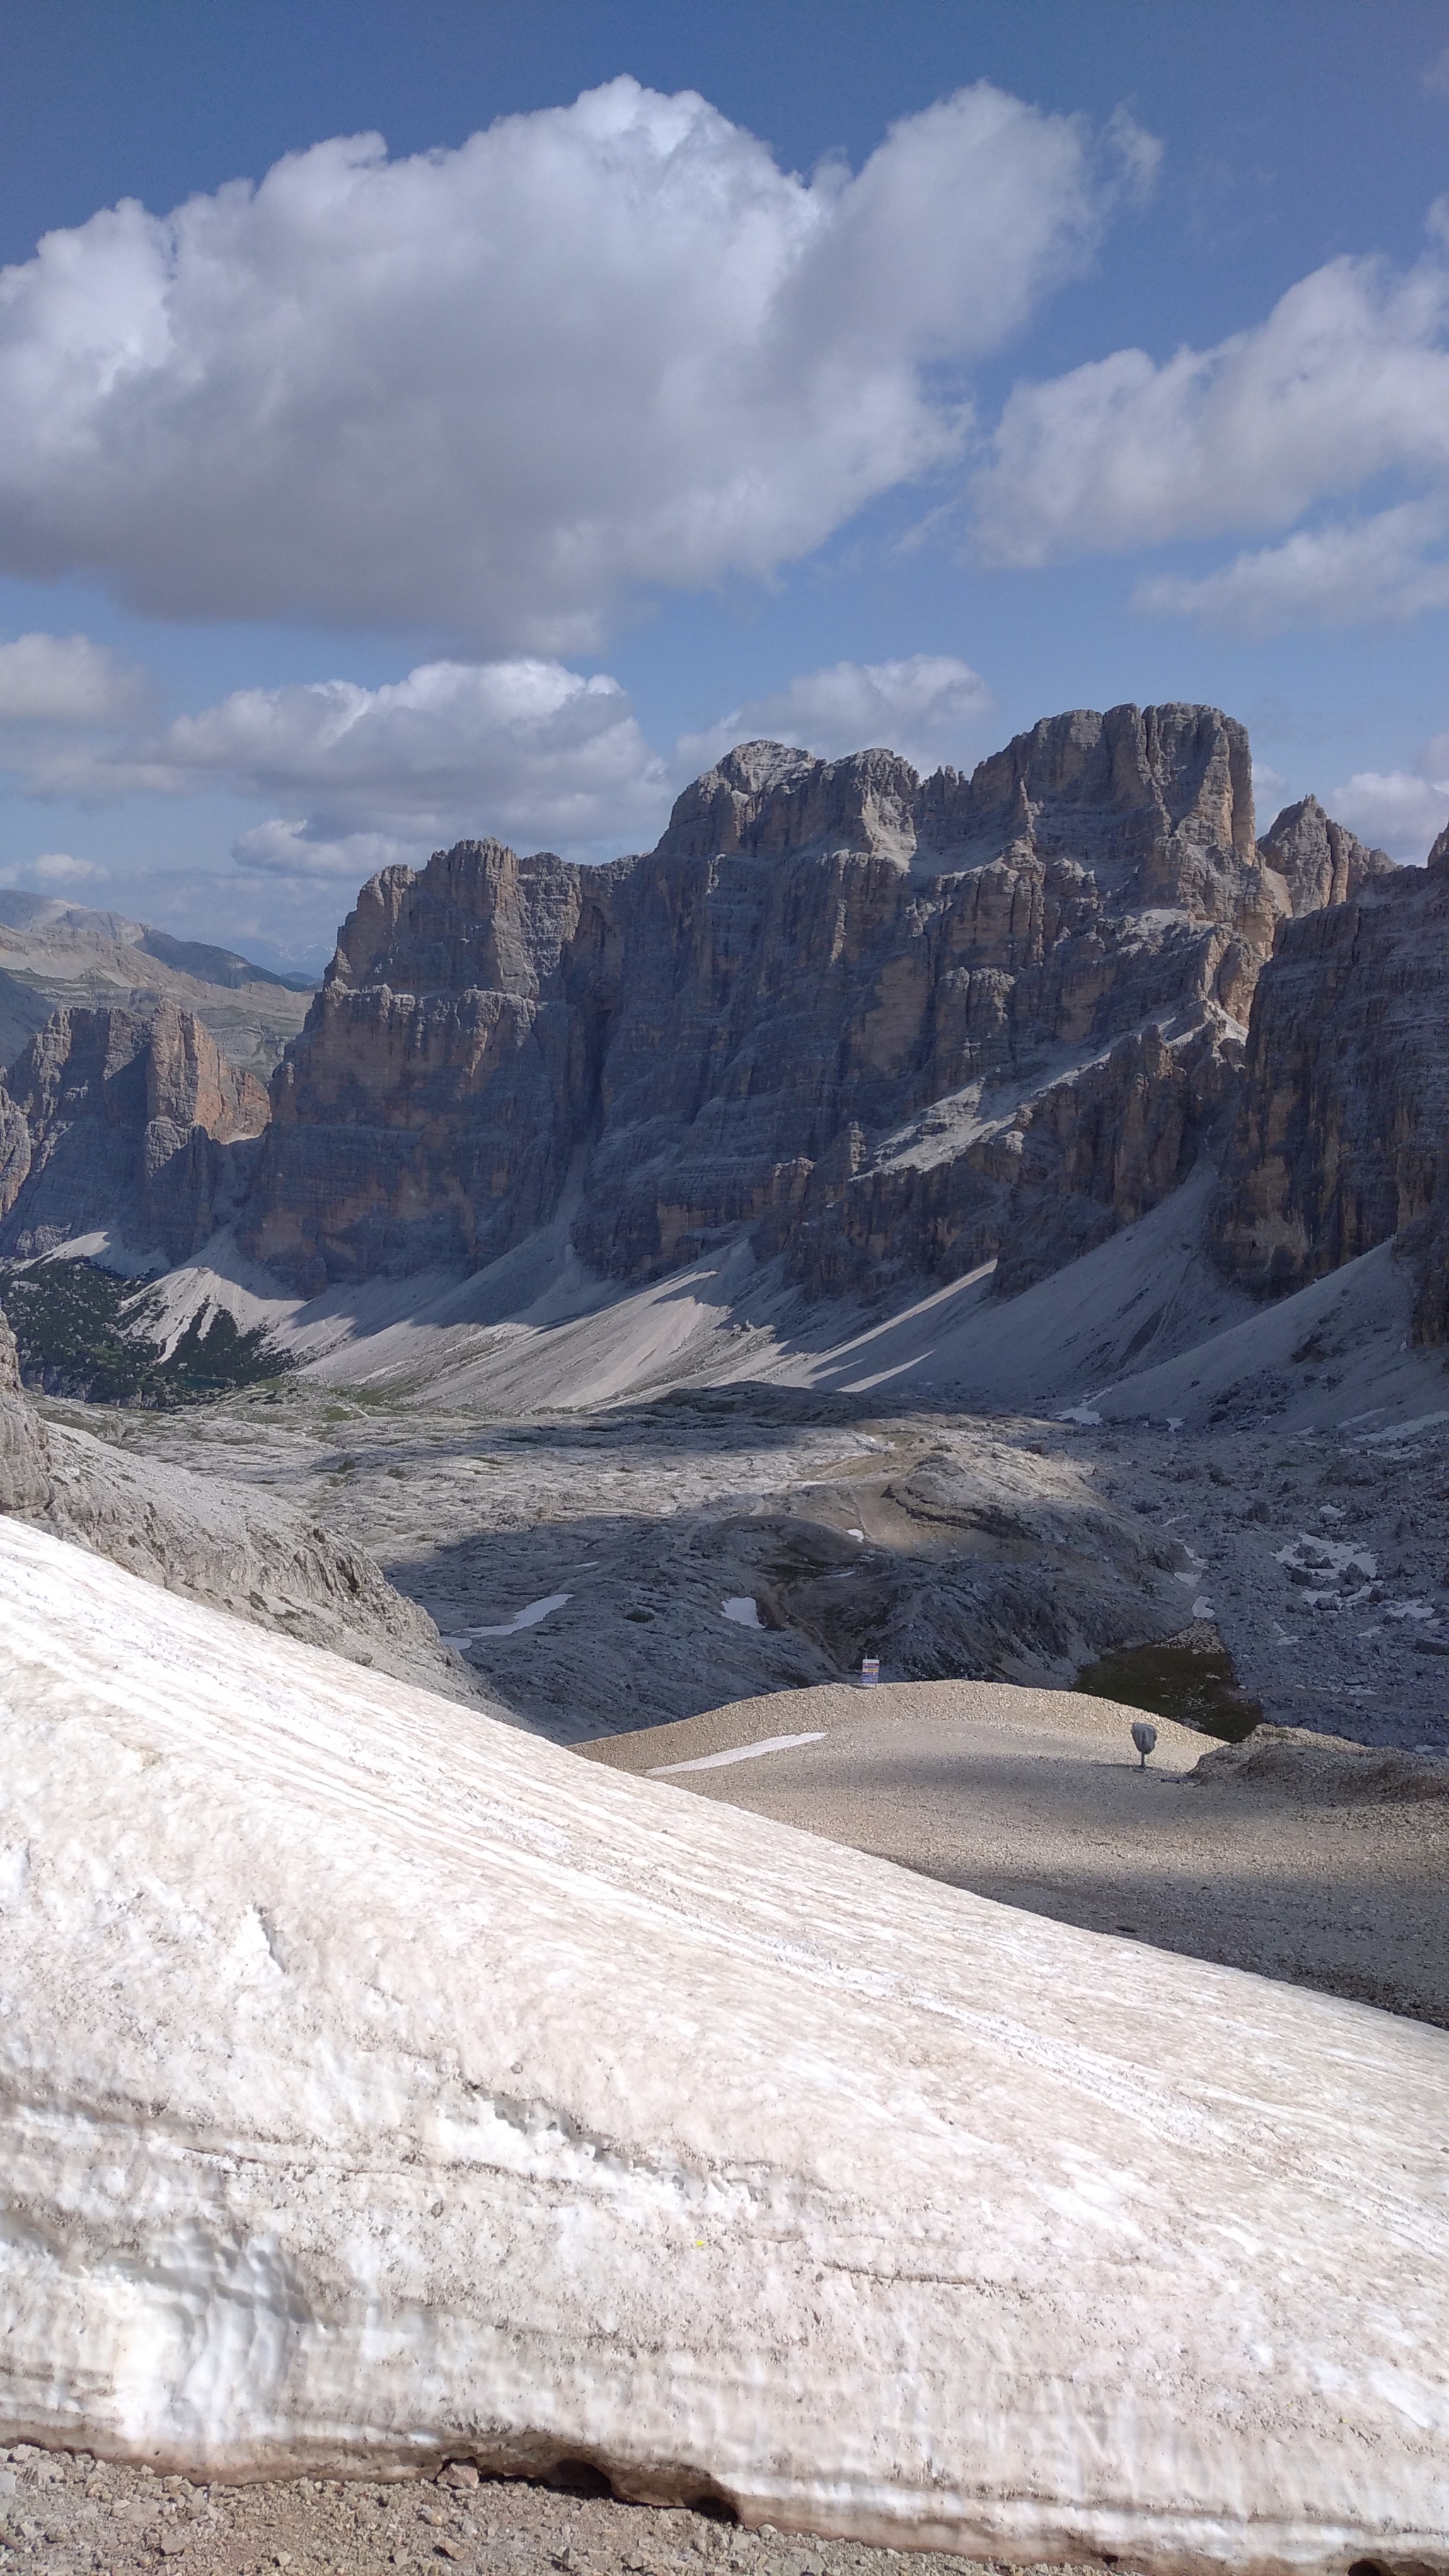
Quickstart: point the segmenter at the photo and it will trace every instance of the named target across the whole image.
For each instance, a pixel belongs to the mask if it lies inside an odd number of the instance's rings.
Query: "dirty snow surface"
[[[626,2496],[725,2500],[747,2521],[1029,2559],[1108,2552],[1165,2571],[1449,2561],[1443,2469],[1449,2446],[1444,2034],[1372,2011],[1033,1918],[671,1787],[620,1775],[320,1651],[250,1629],[10,1520],[0,1524],[5,2239],[0,2434],[205,2475],[593,2464]]]

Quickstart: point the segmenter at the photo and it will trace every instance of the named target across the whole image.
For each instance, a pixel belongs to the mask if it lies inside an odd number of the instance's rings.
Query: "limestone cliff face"
[[[1216,709],[1169,705],[1044,720],[967,776],[945,769],[926,779],[885,749],[828,762],[779,744],[744,744],[683,793],[656,851],[593,870],[476,841],[371,880],[345,926],[326,982],[265,1096],[186,1009],[61,1011],[28,1043],[0,1096],[0,1254],[26,1257],[99,1230],[178,1261],[233,1215],[244,1246],[308,1296],[337,1279],[483,1266],[567,1206],[579,1254],[607,1275],[635,1280],[665,1273],[745,1230],[812,1293],[878,1292],[996,1260],[1002,1290],[1023,1287],[1156,1204],[1232,1116],[1253,993],[1282,932],[1271,1008],[1260,1007],[1220,1257],[1250,1284],[1272,1287],[1385,1231],[1383,1181],[1324,1192],[1311,1173],[1323,1049],[1299,1022],[1321,1011],[1320,964],[1340,956],[1342,924],[1395,901],[1400,875],[1305,799],[1255,841],[1247,735]],[[1403,1205],[1428,1205],[1421,1178]]]
[[[390,869],[364,889],[303,1034],[278,1072],[242,1230],[246,1246],[310,1294],[330,1279],[491,1260],[576,1193],[573,1235],[582,1256],[612,1276],[644,1278],[696,1256],[745,1225],[814,1290],[883,1285],[910,1274],[943,1277],[1000,1253],[1004,1281],[1018,1286],[1143,1210],[1179,1181],[1230,1089],[1252,993],[1281,921],[1353,878],[1345,836],[1308,808],[1263,851],[1255,844],[1248,743],[1242,728],[1212,709],[1174,706],[1064,715],[1041,723],[967,777],[947,769],[926,780],[886,750],[829,763],[776,744],[744,744],[683,794],[655,852],[596,871],[465,842],[418,873]]]
[[[1296,916],[1347,902],[1365,886],[1396,873],[1394,865],[1381,850],[1366,848],[1354,834],[1330,818],[1312,795],[1282,810],[1259,844],[1259,858],[1266,872],[1282,878],[1287,910]]]
[[[49,1507],[52,1490],[45,1436],[42,1426],[23,1397],[16,1346],[7,1318],[0,1309],[0,1511],[36,1518]]]
[[[1285,1294],[1407,1228],[1426,1265],[1417,1326],[1422,1339],[1446,1339],[1446,1308],[1433,1283],[1445,1265],[1428,1243],[1449,1241],[1444,1222],[1444,1143],[1449,1131],[1449,837],[1436,843],[1426,870],[1370,868],[1351,898],[1289,925],[1257,989],[1247,1045],[1245,1075],[1213,1228],[1214,1255],[1228,1276],[1255,1294]]]
[[[211,1232],[228,1148],[258,1133],[268,1117],[267,1093],[255,1076],[226,1062],[200,1020],[172,1003],[142,1016],[127,1010],[59,1009],[25,1047],[0,1092],[0,1251],[23,1259],[50,1249],[74,1234],[105,1228],[178,1261]]]

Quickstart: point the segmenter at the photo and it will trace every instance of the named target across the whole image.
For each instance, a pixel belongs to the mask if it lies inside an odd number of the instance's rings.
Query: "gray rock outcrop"
[[[0,1515],[27,1520],[166,1589],[461,1701],[476,1697],[465,1665],[441,1641],[429,1615],[394,1590],[370,1555],[265,1495],[120,1451],[91,1435],[41,1420],[22,1393],[13,1335],[0,1311]]]
[[[1417,1329],[1423,1340],[1446,1338],[1444,1305],[1431,1281],[1445,1270],[1442,1173],[1449,1103],[1449,838],[1436,842],[1427,869],[1370,870],[1347,900],[1287,925],[1255,995],[1241,1092],[1209,1242],[1222,1271],[1251,1294],[1280,1295],[1297,1289],[1399,1233],[1429,1265]]]
[[[1265,852],[1255,844],[1247,735],[1214,709],[1168,705],[1046,720],[966,777],[947,769],[926,780],[885,750],[827,763],[778,744],[744,744],[683,794],[655,853],[593,871],[472,842],[364,887],[303,1034],[280,1068],[241,1230],[246,1247],[310,1295],[333,1279],[491,1261],[555,1213],[573,1175],[577,1249],[608,1276],[647,1279],[746,1229],[817,1294],[951,1276],[999,1254],[1004,1286],[1020,1286],[1149,1208],[1181,1180],[1230,1091],[1252,992],[1282,919],[1356,881],[1349,838],[1305,807]]]
[[[51,1490],[45,1435],[40,1423],[22,1395],[17,1351],[8,1320],[0,1309],[0,1511],[28,1518],[41,1518],[49,1507]]]
[[[197,1015],[165,1001],[148,1014],[120,1009],[60,1009],[26,1045],[0,1089],[0,1252],[24,1259],[52,1250],[79,1232],[113,1231],[137,1249],[160,1251],[171,1263],[184,1259],[213,1231],[220,1201],[244,1179],[246,1154],[237,1147],[260,1132],[268,1119],[268,1095],[254,1074],[227,1063]]]
[[[998,1293],[1013,1294],[1138,1219],[1173,1191],[1233,1116],[1252,999],[1281,929],[1370,903],[1400,874],[1306,798],[1255,842],[1249,749],[1244,728],[1212,708],[1172,705],[1046,719],[966,776],[947,768],[926,779],[885,749],[828,762],[776,743],[744,743],[683,792],[655,852],[594,869],[474,841],[370,880],[343,928],[326,982],[264,1096],[182,1008],[58,1012],[22,1053],[0,1098],[0,1253],[28,1258],[97,1231],[174,1264],[231,1220],[243,1247],[303,1296],[381,1273],[479,1269],[567,1210],[573,1246],[591,1268],[622,1282],[654,1279],[746,1233],[810,1295],[879,1296],[996,1261]],[[1250,1201],[1272,1199],[1274,1145],[1240,1123],[1233,1164],[1245,1211],[1225,1228],[1223,1258],[1248,1285],[1293,1284],[1227,1244],[1257,1225]],[[1277,1085],[1300,1036],[1290,1007],[1261,1019]],[[1295,931],[1275,992],[1317,951]]]

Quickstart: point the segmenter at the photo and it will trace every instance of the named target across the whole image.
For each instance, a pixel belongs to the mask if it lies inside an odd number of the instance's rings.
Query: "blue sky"
[[[1449,804],[1449,2],[1084,0],[770,0],[770,6],[384,5],[384,0],[8,2],[0,202],[0,878],[283,959],[312,963],[370,868],[471,830],[593,858],[652,842],[678,786],[737,734],[768,730],[830,754],[877,741],[961,767],[1060,707],[1185,697],[1223,704],[1253,732],[1261,820],[1308,788],[1397,857],[1421,859]]]

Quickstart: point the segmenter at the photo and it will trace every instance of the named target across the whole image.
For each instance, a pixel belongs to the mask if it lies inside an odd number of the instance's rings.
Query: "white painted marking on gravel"
[[[751,1596],[734,1596],[725,1600],[721,1606],[721,1615],[727,1620],[746,1628],[759,1629],[763,1626],[755,1599]]]
[[[704,1771],[737,1763],[824,1740],[825,1730],[763,1739],[744,1746],[673,1764],[656,1767],[649,1772],[648,1777],[662,1777],[677,1773]]]

